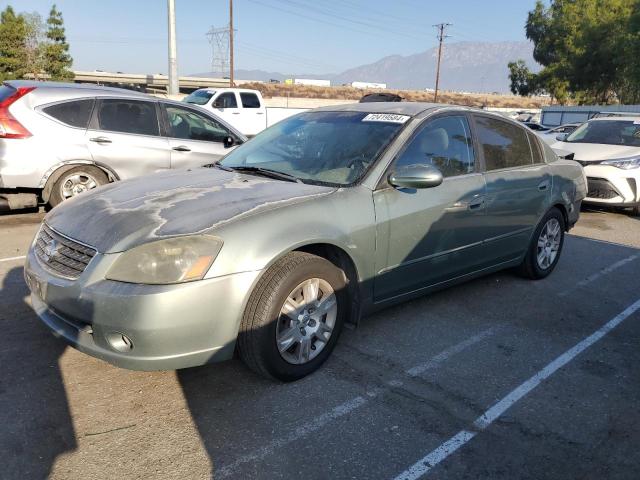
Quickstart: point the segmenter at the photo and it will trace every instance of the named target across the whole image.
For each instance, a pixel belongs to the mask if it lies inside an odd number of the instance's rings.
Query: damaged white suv
[[[559,154],[582,164],[588,179],[588,193],[584,203],[615,207],[631,208],[633,215],[640,216],[640,117],[613,116],[615,117],[595,118],[582,125],[569,135],[558,135],[558,141],[551,146]]]

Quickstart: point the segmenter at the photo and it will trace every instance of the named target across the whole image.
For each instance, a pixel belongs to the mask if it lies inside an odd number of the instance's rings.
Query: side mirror
[[[408,188],[415,189],[432,188],[440,185],[443,181],[443,177],[442,172],[435,167],[430,165],[419,164],[400,166],[394,171],[389,174],[388,181],[391,185],[397,188]]]
[[[566,133],[561,133],[556,136],[556,140],[559,141],[564,142],[568,136],[568,134]]]
[[[229,135],[229,136],[224,137],[223,142],[224,148],[230,148],[236,144],[234,137],[233,137]]]

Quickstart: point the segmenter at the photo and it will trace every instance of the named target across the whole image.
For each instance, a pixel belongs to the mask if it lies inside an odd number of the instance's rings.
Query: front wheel
[[[311,373],[321,366],[334,348],[340,334],[347,308],[346,278],[343,271],[324,258],[302,252],[292,252],[284,257],[267,270],[251,295],[242,320],[238,337],[238,351],[245,364],[261,375],[284,381],[294,381]]]
[[[524,276],[531,279],[541,279],[546,277],[553,271],[557,264],[563,247],[565,230],[565,222],[563,214],[558,208],[554,207],[548,211],[539,224],[535,231],[528,249],[522,263],[519,268],[519,272]]]

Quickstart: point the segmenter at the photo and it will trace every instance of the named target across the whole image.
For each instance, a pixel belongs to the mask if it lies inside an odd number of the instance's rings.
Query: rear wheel
[[[328,357],[335,346],[341,331],[347,304],[346,281],[343,271],[324,258],[302,252],[292,252],[280,260],[267,271],[259,282],[251,296],[242,320],[238,337],[238,350],[243,361],[253,370],[261,375],[285,381],[297,380],[317,370]]]
[[[520,273],[524,276],[531,279],[542,279],[549,275],[555,268],[559,260],[563,245],[565,229],[565,222],[563,214],[558,208],[554,207],[548,211],[539,224],[535,231],[524,259],[519,268]]]
[[[52,208],[61,203],[65,200],[76,196],[87,191],[108,183],[108,178],[104,171],[96,167],[86,165],[71,168],[62,174],[56,181],[53,186],[49,199],[49,204]]]

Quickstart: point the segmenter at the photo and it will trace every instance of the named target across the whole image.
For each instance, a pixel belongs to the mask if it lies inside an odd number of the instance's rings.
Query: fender
[[[48,169],[40,181],[38,187],[42,189],[42,199],[45,203],[48,201],[54,184],[65,172],[74,167],[80,165],[90,165],[98,167],[105,172],[110,182],[119,181],[120,179],[117,173],[105,165],[91,160],[76,159],[57,163]]]

